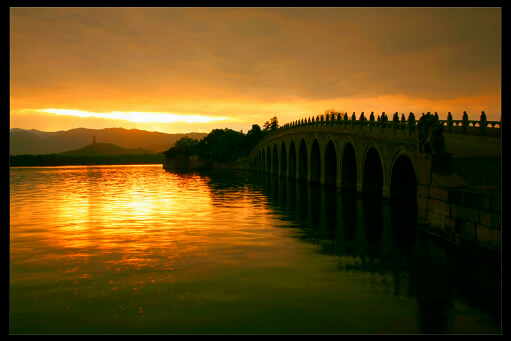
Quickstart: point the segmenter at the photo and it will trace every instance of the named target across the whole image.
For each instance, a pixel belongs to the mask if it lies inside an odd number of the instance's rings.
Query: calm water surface
[[[501,333],[501,291],[500,266],[416,231],[416,206],[382,204],[379,200],[368,200],[311,185],[245,172],[213,172],[197,174],[178,174],[165,171],[160,164],[135,166],[84,166],[10,169],[10,333],[147,333],[353,333],[362,334],[385,333]]]

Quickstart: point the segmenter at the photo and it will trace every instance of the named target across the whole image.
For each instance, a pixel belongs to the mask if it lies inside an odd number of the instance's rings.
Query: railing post
[[[468,116],[465,110],[462,118],[463,122],[463,133],[466,134],[468,129],[467,130],[468,122]]]
[[[451,112],[448,112],[447,122],[448,126],[448,132],[451,133],[452,131],[453,120]]]
[[[397,124],[399,121],[399,117],[398,112],[395,112],[394,116],[393,117],[393,134],[396,135],[396,132]]]
[[[481,112],[480,123],[480,131],[481,135],[484,135],[487,123],[486,120],[487,122],[486,116],[484,111]]]
[[[415,124],[415,117],[413,113],[411,111],[408,118],[408,130],[407,137],[409,137],[411,136],[412,126],[416,125]]]

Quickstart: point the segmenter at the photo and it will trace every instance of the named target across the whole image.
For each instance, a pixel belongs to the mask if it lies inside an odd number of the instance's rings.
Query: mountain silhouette
[[[171,134],[133,129],[113,128],[97,129],[77,128],[66,131],[48,132],[40,131],[35,129],[27,130],[13,127],[10,131],[10,155],[22,155],[26,154],[33,155],[59,153],[76,150],[90,145],[93,141],[94,135],[97,143],[109,143],[127,149],[135,149],[139,148],[151,150],[155,153],[160,153],[167,150],[174,145],[176,141],[185,136],[199,140],[206,136],[206,133]]]
[[[81,149],[58,153],[58,155],[75,157],[76,156],[103,156],[126,155],[132,155],[153,154],[157,154],[154,151],[140,148],[134,149],[128,149],[109,143],[94,143],[86,146]]]

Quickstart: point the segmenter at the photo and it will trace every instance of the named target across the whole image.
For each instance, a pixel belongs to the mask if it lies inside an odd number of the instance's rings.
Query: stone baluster
[[[394,112],[396,113],[393,116],[393,133],[395,136],[396,132],[397,124],[399,121],[399,117],[398,112]]]
[[[467,130],[468,124],[468,116],[465,110],[462,118],[463,124],[462,122],[463,128],[463,133],[466,134],[468,129]]]
[[[447,121],[448,128],[448,132],[450,133],[452,132],[453,118],[451,112],[448,112]]]
[[[481,112],[480,123],[480,127],[481,135],[484,135],[487,123],[486,121],[487,121],[486,115],[484,111]]]
[[[408,137],[410,136],[414,127],[415,123],[415,117],[413,113],[411,111],[408,117]]]
[[[365,123],[365,121],[364,123],[365,119],[364,112],[362,112],[359,119],[360,123],[359,121],[360,125],[360,130],[362,130]]]

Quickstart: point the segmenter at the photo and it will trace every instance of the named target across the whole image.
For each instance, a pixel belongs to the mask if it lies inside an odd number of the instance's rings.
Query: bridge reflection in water
[[[363,198],[350,191],[341,192],[321,185],[292,181],[281,177],[258,173],[241,172],[237,174],[242,182],[249,180],[251,184],[261,188],[273,210],[299,228],[296,235],[303,242],[317,245],[319,253],[335,257],[336,269],[351,274],[359,274],[358,285],[367,286],[370,291],[374,290],[398,297],[415,298],[418,304],[418,322],[421,333],[455,333],[460,324],[468,324],[460,329],[468,333],[500,333],[501,305],[500,264],[473,254],[452,244],[446,243],[417,230],[417,202],[388,202],[379,197]],[[471,330],[470,318],[488,318],[492,319],[487,330]],[[463,316],[468,304],[479,309],[482,316]],[[226,182],[232,182],[232,173],[225,173]],[[214,178],[223,182],[218,172]]]

